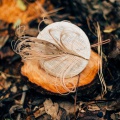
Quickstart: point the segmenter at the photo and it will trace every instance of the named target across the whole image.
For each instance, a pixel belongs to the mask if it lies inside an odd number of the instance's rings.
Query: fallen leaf
[[[62,102],[58,104],[60,105],[60,107],[65,109],[67,113],[67,114],[71,114],[72,112],[72,115],[75,111],[75,106],[77,110],[79,108],[78,105],[76,106],[73,104],[69,102]]]
[[[118,27],[115,23],[111,23],[113,24],[106,26],[103,32],[106,33],[110,33],[116,30]]]
[[[48,115],[52,115],[51,116],[54,120],[58,117],[57,116],[59,105],[57,103],[53,103],[51,99],[46,99],[48,100],[45,100],[44,104],[43,102],[45,109],[45,110]]]
[[[100,110],[100,108],[95,104],[91,105],[88,105],[88,109],[89,111],[93,111]]]
[[[41,108],[40,108],[34,113],[34,117],[37,118],[44,114],[45,114],[45,108],[43,107]]]

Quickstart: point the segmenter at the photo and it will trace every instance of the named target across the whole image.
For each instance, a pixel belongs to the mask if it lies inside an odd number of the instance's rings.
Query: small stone
[[[11,92],[16,93],[17,92],[17,88],[18,87],[14,86],[10,89]]]
[[[103,116],[103,112],[98,112],[97,116],[100,118],[104,117]]]

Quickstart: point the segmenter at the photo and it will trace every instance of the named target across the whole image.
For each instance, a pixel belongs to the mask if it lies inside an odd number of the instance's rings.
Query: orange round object
[[[69,91],[67,91],[62,87],[63,86],[58,83],[60,83],[59,79],[55,79],[57,78],[53,76],[46,73],[40,66],[38,61],[34,60],[29,60],[24,62],[24,65],[21,70],[22,74],[23,75],[27,77],[28,77],[29,81],[30,81],[38,86],[41,86],[42,88],[47,90],[53,93],[66,93]],[[90,84],[94,79],[99,69],[100,63],[101,61],[100,56],[91,50],[91,56],[87,66],[80,74],[80,77],[79,76],[79,75],[78,75],[74,77],[65,79],[65,81],[70,81],[76,84],[77,84],[78,80],[79,77],[79,80],[78,87],[84,86]],[[73,86],[69,83],[65,85],[69,88],[70,88]],[[54,84],[51,83],[54,83],[55,80],[57,84],[57,90],[56,87]],[[59,89],[59,92],[58,91]]]

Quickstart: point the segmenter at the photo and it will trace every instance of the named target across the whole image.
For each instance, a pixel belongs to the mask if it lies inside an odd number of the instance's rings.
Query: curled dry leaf
[[[89,111],[93,111],[100,110],[100,108],[96,105],[88,105],[88,109]]]
[[[15,111],[23,108],[21,105],[13,105],[9,110],[9,114],[13,114]]]
[[[51,99],[47,99],[49,100],[44,100],[46,101],[42,104],[44,104],[45,111],[49,116],[50,114],[53,119],[54,120],[57,118],[58,108],[59,110],[59,105],[57,103],[53,103]]]
[[[37,118],[46,113],[45,110],[45,108],[43,107],[41,108],[40,108],[34,113],[34,117]]]
[[[103,32],[106,33],[110,33],[114,31],[118,28],[117,24],[113,23],[110,25],[106,26]]]

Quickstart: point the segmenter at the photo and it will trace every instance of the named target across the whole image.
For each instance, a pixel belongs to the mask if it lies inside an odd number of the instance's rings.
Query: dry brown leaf
[[[75,105],[67,101],[68,102],[62,102],[59,104],[61,108],[64,108],[66,110],[67,114],[73,114],[75,111]],[[77,105],[76,108],[76,110],[80,107]]]
[[[117,24],[113,23],[110,25],[106,26],[103,32],[106,33],[110,33],[114,31],[118,28]]]
[[[54,120],[57,118],[58,108],[59,110],[59,105],[57,103],[53,103],[51,99],[46,99],[48,100],[45,100],[44,104],[43,102],[45,109],[46,112],[49,116],[50,114],[53,119]]]

